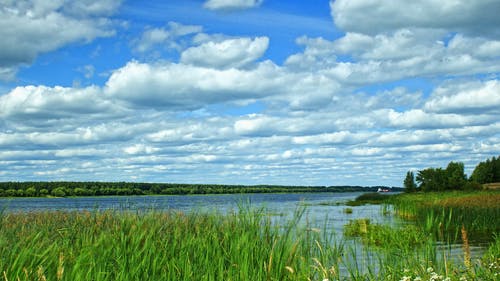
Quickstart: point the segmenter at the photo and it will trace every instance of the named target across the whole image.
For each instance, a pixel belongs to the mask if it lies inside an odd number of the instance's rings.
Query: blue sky
[[[463,161],[469,174],[478,162],[500,154],[500,20],[496,14],[500,9],[500,1],[421,1],[402,5],[399,1],[345,0],[283,1],[261,0],[153,1],[87,0],[75,1],[27,1],[2,1],[0,8],[0,62],[0,181],[55,180],[77,180],[249,184],[335,185],[401,185],[406,171],[447,165],[450,161]]]

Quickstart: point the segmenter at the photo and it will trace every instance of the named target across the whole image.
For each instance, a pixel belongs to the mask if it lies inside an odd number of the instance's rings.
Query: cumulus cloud
[[[285,64],[290,68],[305,71],[322,71],[322,73],[342,82],[346,85],[359,85],[393,81],[401,79],[423,76],[428,77],[437,77],[443,75],[469,75],[477,73],[492,73],[500,71],[498,56],[494,55],[500,45],[495,40],[465,37],[460,34],[454,35],[446,45],[441,39],[442,32],[428,32],[421,30],[402,29],[393,32],[374,35],[367,35],[347,32],[345,36],[333,41],[329,41],[322,38],[313,38],[301,37],[298,43],[305,46],[305,50],[301,53],[294,54],[287,58]],[[337,56],[348,55],[351,59],[347,61],[339,61]]]
[[[202,31],[202,27],[197,25],[185,25],[175,22],[169,22],[166,27],[146,27],[140,38],[137,39],[132,42],[135,51],[142,53],[150,51],[159,46],[163,48],[163,49],[168,48],[180,50],[182,48],[176,40],[179,38],[192,34],[198,33]]]
[[[170,63],[158,64],[148,64],[132,61],[112,74],[106,84],[105,93],[113,97],[141,106],[164,107],[190,109],[197,109],[206,104],[258,98],[275,93],[275,86],[283,81],[273,79],[279,77],[280,71],[278,67],[271,63],[263,63],[250,70],[228,69],[221,70],[212,68],[181,64]]]
[[[186,64],[190,64],[207,67],[224,68],[241,67],[253,62],[261,57],[267,49],[269,44],[269,39],[266,37],[257,37],[253,39],[249,38],[244,38],[228,39],[221,42],[208,42],[204,43],[199,46],[189,48],[182,53],[180,61]]]
[[[28,179],[69,179],[130,180],[235,183],[270,183],[289,184],[291,179],[300,184],[400,184],[402,175],[408,170],[442,165],[451,160],[466,160],[467,169],[499,150],[498,137],[500,130],[500,84],[498,80],[500,44],[492,27],[498,22],[487,14],[483,19],[471,19],[467,13],[460,22],[461,2],[444,2],[428,1],[407,4],[423,13],[402,13],[408,20],[397,14],[402,8],[394,1],[378,1],[376,10],[373,1],[331,1],[333,19],[346,34],[334,39],[303,36],[295,40],[304,50],[290,55],[283,64],[264,59],[270,39],[266,36],[249,37],[202,33],[203,27],[170,22],[165,26],[148,26],[130,46],[140,55],[167,49],[178,50],[179,58],[149,62],[133,60],[112,71],[103,86],[71,87],[34,85],[16,87],[0,97],[0,162],[2,179],[15,179],[21,169]],[[112,33],[112,24],[105,18],[112,14],[120,2],[93,2],[89,0],[73,4],[58,2],[38,3],[32,15],[56,15],[76,21],[84,21],[90,18],[101,20],[103,25],[89,25],[104,33],[89,36],[88,40]],[[255,6],[263,2],[207,1],[204,7],[216,10]],[[6,65],[5,58],[0,70],[4,77],[13,77],[21,59]],[[470,14],[489,4],[479,1],[468,5]],[[89,64],[78,70],[91,76],[94,68]],[[477,32],[475,25],[484,22],[485,29]],[[16,12],[4,8],[4,14]],[[44,50],[40,47],[32,58]],[[428,87],[419,88],[420,81]],[[88,38],[79,34],[80,41]]]
[[[28,123],[38,120],[43,123],[51,119],[71,118],[76,116],[87,115],[87,118],[96,115],[100,118],[107,116],[121,116],[124,109],[103,98],[100,87],[92,86],[85,88],[79,88],[36,86],[26,86],[22,87],[17,87],[5,95],[0,96],[0,115],[7,120],[16,120]]]
[[[498,28],[500,21],[497,12],[500,8],[500,2],[487,0],[469,1],[462,0],[456,1],[447,1],[433,0],[409,2],[404,4],[396,0],[386,0],[382,1],[370,0],[338,0],[330,1],[331,13],[336,25],[343,30],[368,34],[377,34],[392,30],[417,27],[422,28],[448,30],[452,32],[461,32],[467,34],[480,34],[486,36],[495,36],[499,34]]]
[[[500,82],[497,80],[490,80],[483,82],[476,82],[460,83],[450,82],[436,89],[430,99],[426,102],[425,107],[427,110],[435,112],[479,114],[483,113],[500,114]]]
[[[22,1],[9,1],[0,7],[0,37],[9,39],[0,41],[0,79],[12,78],[13,74],[20,65],[31,63],[39,54],[56,50],[68,44],[78,42],[89,42],[98,37],[106,37],[114,35],[113,23],[107,16],[113,13],[120,4],[121,0],[93,1],[86,1],[78,4],[71,1],[34,1],[24,0]]]
[[[209,0],[205,2],[203,6],[207,9],[212,10],[231,10],[246,9],[256,7],[262,4],[263,0]]]

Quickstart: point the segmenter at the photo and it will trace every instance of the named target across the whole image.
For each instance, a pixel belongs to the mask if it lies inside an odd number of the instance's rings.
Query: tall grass
[[[458,192],[445,192],[441,193],[403,194],[391,197],[390,202],[393,204],[397,214],[401,217],[416,221],[416,223],[424,227],[427,233],[431,233],[440,240],[444,240],[449,239],[453,240],[460,239],[460,234],[463,228],[469,233],[469,237],[472,241],[488,239],[486,240],[493,240],[493,233],[500,233],[500,192],[476,192],[472,193]]]
[[[212,214],[155,213],[83,212],[57,212],[5,214],[1,217],[0,250],[0,280],[32,280],[301,280],[318,277],[328,278],[337,271],[334,262],[340,251],[333,245],[324,243],[319,233],[299,229],[298,220],[302,213],[297,213],[288,223],[279,227],[271,221],[263,210],[243,210],[224,215]]]
[[[427,268],[432,267],[432,273],[457,280],[465,275],[470,280],[493,280],[500,251],[498,239],[488,252],[488,266],[485,261],[472,260],[469,268],[434,258],[440,253],[417,250],[428,246],[412,245],[408,246],[400,233],[386,228],[383,239],[393,238],[391,242],[373,242],[383,251],[373,251],[368,247],[338,239],[325,225],[322,229],[311,228],[301,220],[305,210],[299,210],[292,216],[278,223],[262,209],[239,208],[241,210],[224,214],[191,213],[187,214],[176,212],[163,213],[151,211],[138,213],[112,211],[102,212],[51,212],[6,214],[0,215],[0,280],[193,280],[400,280],[409,274],[430,280],[431,274]],[[410,229],[402,231],[414,232]]]

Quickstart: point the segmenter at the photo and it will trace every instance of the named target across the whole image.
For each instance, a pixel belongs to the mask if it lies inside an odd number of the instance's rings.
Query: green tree
[[[417,190],[417,186],[415,182],[414,174],[412,171],[408,171],[405,178],[404,183],[405,192],[416,192]]]
[[[498,157],[494,157],[478,164],[471,175],[470,180],[477,183],[481,184],[497,182],[500,182],[500,156]]]
[[[58,187],[56,188],[51,191],[51,195],[53,196],[60,197],[65,197],[66,195],[66,189],[63,187]]]
[[[446,181],[447,185],[446,184],[446,189],[453,190],[460,190],[464,189],[467,179],[467,178],[464,172],[464,164],[460,162],[450,162],[445,170],[447,179]]]
[[[43,188],[42,190],[41,188],[39,192],[40,196],[46,196],[50,193],[49,192],[47,189]]]
[[[444,190],[447,185],[446,171],[441,168],[428,168],[418,172],[416,177],[416,181],[419,182],[419,188],[423,191],[440,191]]]
[[[33,197],[37,196],[37,192],[35,188],[34,187],[30,187],[25,190],[25,195],[28,197]]]

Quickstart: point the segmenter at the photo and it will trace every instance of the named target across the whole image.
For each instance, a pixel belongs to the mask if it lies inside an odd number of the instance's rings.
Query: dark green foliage
[[[319,192],[362,192],[376,191],[380,186],[369,187],[357,186],[289,186],[267,185],[228,185],[194,184],[156,183],[105,182],[0,182],[0,197],[19,197],[23,196],[32,197],[49,195],[58,197],[71,196],[101,196],[124,195],[175,195],[198,194],[224,194],[247,193],[296,193]],[[398,190],[398,188],[393,188],[393,190]]]
[[[409,193],[418,191],[417,190],[417,186],[415,182],[414,174],[412,171],[408,171],[406,177],[404,181],[404,184],[405,192],[409,192]]]
[[[389,195],[385,195],[381,193],[373,192],[369,193],[365,193],[355,198],[355,199],[356,200],[347,202],[346,205],[351,206],[358,206],[366,204],[381,204],[387,201],[391,196]]]
[[[440,191],[444,190],[447,185],[446,179],[446,175],[445,171],[441,168],[428,168],[418,172],[416,179],[416,181],[420,183],[419,188],[423,191]]]
[[[457,190],[463,190],[466,186],[467,178],[464,172],[464,164],[460,162],[450,162],[446,169],[438,168],[429,168],[419,171],[416,177],[416,181],[420,184],[419,185],[420,190],[425,191],[434,191]]]
[[[447,183],[446,188],[448,190],[459,190],[464,188],[467,181],[467,178],[464,172],[464,164],[460,162],[450,162],[445,170]]]
[[[487,159],[485,162],[481,162],[477,165],[472,174],[470,179],[474,182],[481,184],[500,182],[500,156],[498,157],[492,157],[491,159]]]
[[[405,192],[411,192],[417,189],[424,191],[435,191],[458,190],[476,190],[481,188],[481,184],[493,183],[500,182],[500,156],[488,159],[484,162],[481,162],[477,165],[468,181],[464,171],[464,164],[460,162],[450,162],[445,169],[441,168],[428,168],[418,171],[416,178],[416,182],[419,183],[418,187],[414,189],[413,173],[408,171],[404,182]]]

